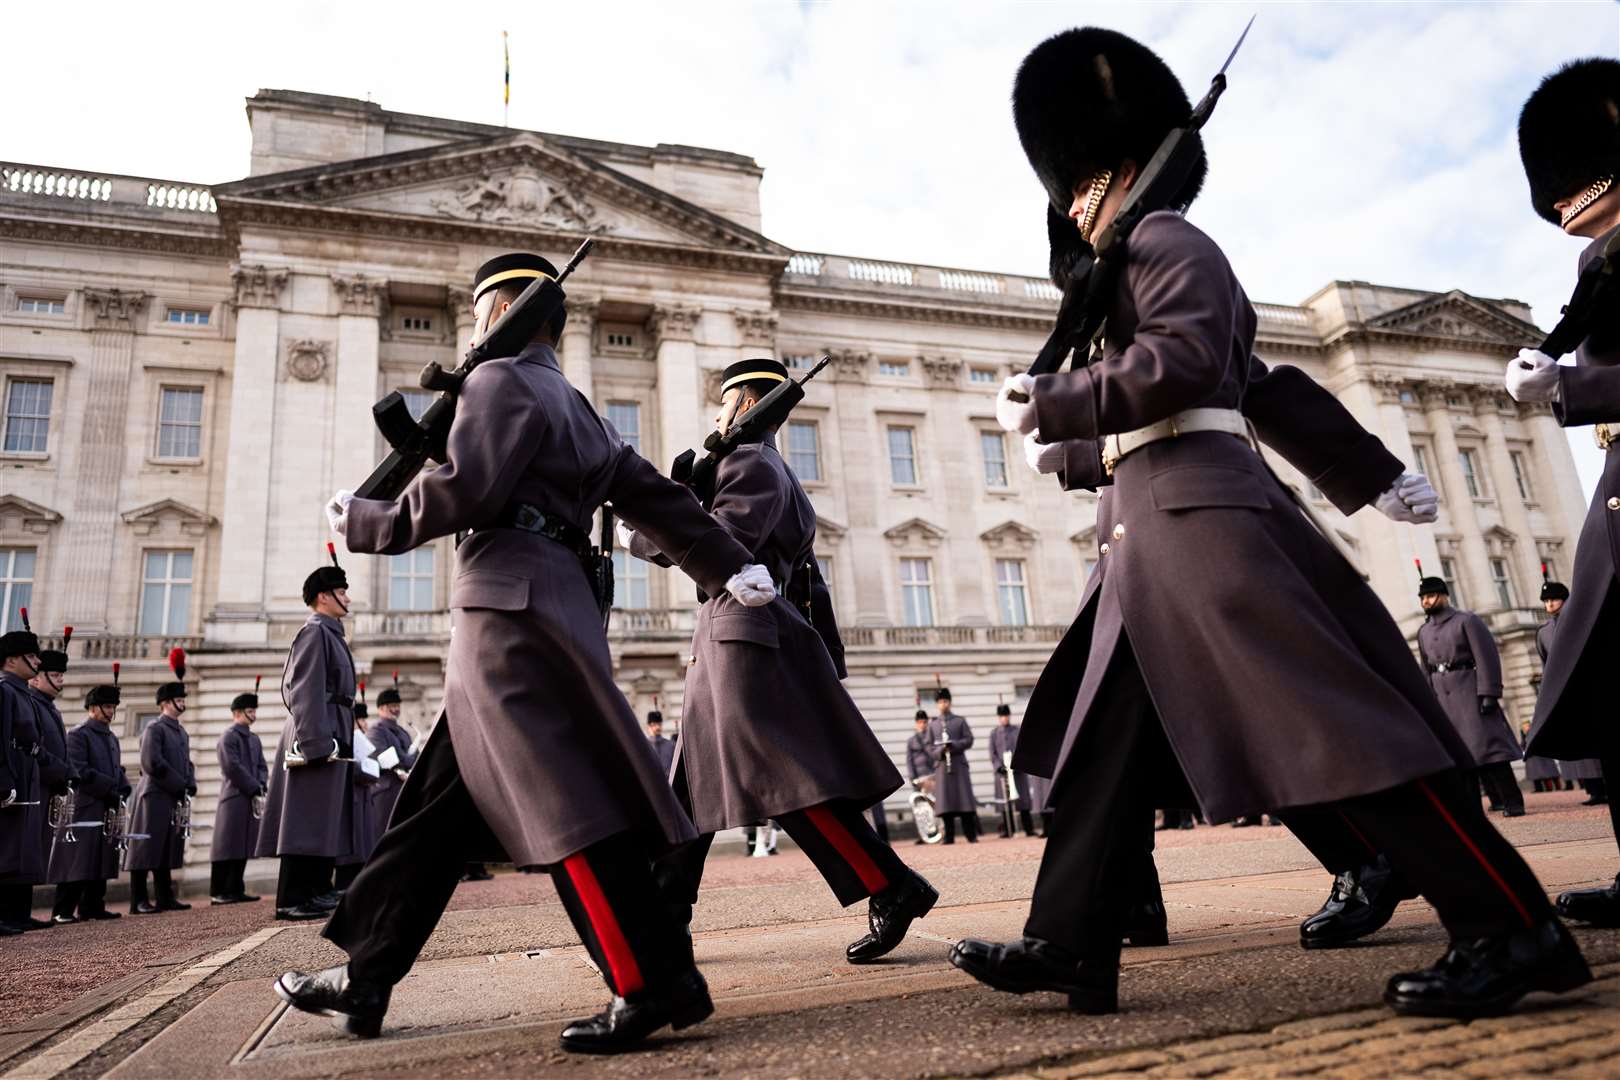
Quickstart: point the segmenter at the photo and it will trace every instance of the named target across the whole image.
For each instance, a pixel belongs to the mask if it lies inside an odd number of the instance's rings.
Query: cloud
[[[261,9],[216,4],[203,19],[96,0],[74,5],[72,20],[44,20],[0,40],[0,60],[12,86],[36,89],[0,123],[13,160],[206,182],[244,174],[250,145],[242,100],[263,86],[372,98],[390,109],[500,123],[502,28],[511,32],[514,126],[642,143],[681,142],[753,154],[767,170],[762,192],[765,232],[792,246],[899,260],[1040,274],[1046,262],[1040,191],[1020,154],[1007,99],[1016,63],[1040,38],[1080,21],[1109,25],[1147,40],[1200,96],[1251,9],[1231,4],[741,3],[522,5],[491,11],[410,0],[387,4],[291,3],[267,19]],[[1515,147],[1516,111],[1539,78],[1563,60],[1620,49],[1620,7],[1607,0],[1557,4],[1263,4],[1207,136],[1213,170],[1193,217],[1227,248],[1252,297],[1294,303],[1336,277],[1522,299],[1550,326],[1572,283],[1579,245],[1533,217]]]

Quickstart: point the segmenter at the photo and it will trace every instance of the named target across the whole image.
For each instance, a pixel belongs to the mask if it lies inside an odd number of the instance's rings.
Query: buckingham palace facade
[[[718,372],[733,360],[769,353],[798,369],[831,356],[780,440],[819,513],[818,549],[849,648],[849,689],[898,762],[917,702],[942,680],[981,735],[975,778],[988,799],[987,735],[998,700],[1020,706],[1071,616],[1097,552],[1094,498],[1034,477],[992,418],[996,388],[1040,348],[1058,297],[1046,279],[793,250],[768,239],[758,203],[762,169],[746,155],[680,145],[636,146],[391,112],[371,102],[268,89],[247,100],[253,152],[246,178],[219,185],[75,171],[63,164],[0,163],[0,630],[27,604],[39,631],[75,626],[66,717],[74,724],[83,688],[123,664],[127,758],[172,645],[188,649],[196,676],[187,722],[202,783],[192,844],[204,862],[218,777],[213,748],[236,692],[278,683],[285,646],[305,616],[298,589],[330,539],[321,506],[335,488],[356,486],[385,451],[369,407],[391,389],[424,408],[415,374],[430,360],[450,368],[470,340],[469,282],[477,265],[502,249],[534,249],[561,263],[585,234],[599,237],[595,254],[570,284],[570,316],[559,350],[565,373],[644,455],[662,465],[701,440],[717,401]],[[1504,360],[1540,337],[1520,301],[1334,281],[1298,304],[1259,304],[1259,355],[1308,370],[1399,456],[1429,473],[1443,497],[1437,526],[1400,529],[1369,510],[1347,520],[1321,504],[1408,633],[1419,624],[1413,559],[1450,580],[1456,600],[1484,614],[1502,641],[1513,721],[1528,719],[1538,670],[1532,642],[1541,561],[1566,574],[1585,505],[1564,434],[1545,407],[1514,404],[1500,386]],[[441,693],[454,548],[448,539],[398,557],[345,557],[355,609],[347,630],[373,693],[397,674],[412,725],[430,725]],[[686,578],[620,557],[611,644],[621,686],[639,714],[656,706],[676,722],[696,599]],[[283,711],[270,691],[255,730],[273,745]],[[1278,461],[1278,473],[1317,496]]]

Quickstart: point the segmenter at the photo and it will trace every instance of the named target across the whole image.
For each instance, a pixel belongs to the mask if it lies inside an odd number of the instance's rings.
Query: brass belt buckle
[[[1615,439],[1615,434],[1607,423],[1595,424],[1593,431],[1595,441],[1599,449],[1605,451],[1609,450]]]
[[[1105,438],[1102,456],[1102,462],[1106,476],[1113,477],[1116,465],[1120,459],[1119,446],[1119,438],[1116,434]]]

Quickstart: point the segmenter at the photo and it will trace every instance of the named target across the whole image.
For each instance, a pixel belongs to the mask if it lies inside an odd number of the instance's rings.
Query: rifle
[[[687,449],[677,456],[671,466],[670,477],[692,490],[706,510],[712,509],[718,464],[738,446],[757,441],[769,430],[783,423],[791,411],[805,396],[804,386],[830,362],[830,357],[825,356],[797,381],[789,379],[777,385],[729,427],[725,433],[711,432],[704,441],[705,457],[698,459],[695,450]]]
[[[1537,349],[1555,360],[1577,348],[1591,333],[1598,312],[1613,312],[1620,304],[1620,233],[1615,233],[1597,257],[1590,261],[1582,271],[1569,301],[1562,309],[1562,317]]]
[[[538,331],[562,309],[567,297],[560,287],[590,252],[595,238],[585,238],[555,280],[540,277],[533,280],[479,341],[470,347],[459,367],[447,372],[435,361],[424,366],[419,379],[420,386],[440,393],[417,421],[412,418],[401,394],[395,390],[376,403],[372,410],[375,423],[393,449],[357,489],[356,498],[395,500],[430,459],[443,463],[447,456],[447,441],[461,385],[474,369],[485,361],[518,355]]]
[[[1253,15],[1239,39],[1186,124],[1170,131],[1140,174],[1111,223],[1098,234],[1094,244],[1086,245],[1072,268],[1064,290],[1054,329],[1027,372],[1033,376],[1055,373],[1072,350],[1089,345],[1100,332],[1113,298],[1114,288],[1125,262],[1127,242],[1133,230],[1147,214],[1169,207],[1196,164],[1199,145],[1196,135],[1211,115],[1227,84],[1225,73],[1253,25]],[[1011,400],[1024,402],[1027,396],[1015,392]]]

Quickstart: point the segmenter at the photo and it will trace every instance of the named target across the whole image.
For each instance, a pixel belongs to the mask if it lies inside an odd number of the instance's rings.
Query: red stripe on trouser
[[[1508,898],[1528,928],[1536,924],[1527,908],[1496,869],[1461,828],[1440,800],[1422,779],[1415,782],[1454,832],[1495,883]]]
[[[619,923],[593,871],[583,853],[577,853],[563,860],[573,886],[581,901],[598,943],[607,961],[615,989],[621,997],[640,991],[645,985],[638,964]]]
[[[865,888],[872,894],[880,892],[888,886],[888,880],[869,855],[829,810],[823,805],[808,808],[804,812],[811,823],[828,841],[838,853],[854,870]]]
[[[1381,853],[1378,850],[1353,823],[1342,811],[1338,811],[1338,815],[1347,827],[1368,850],[1375,858]]]

